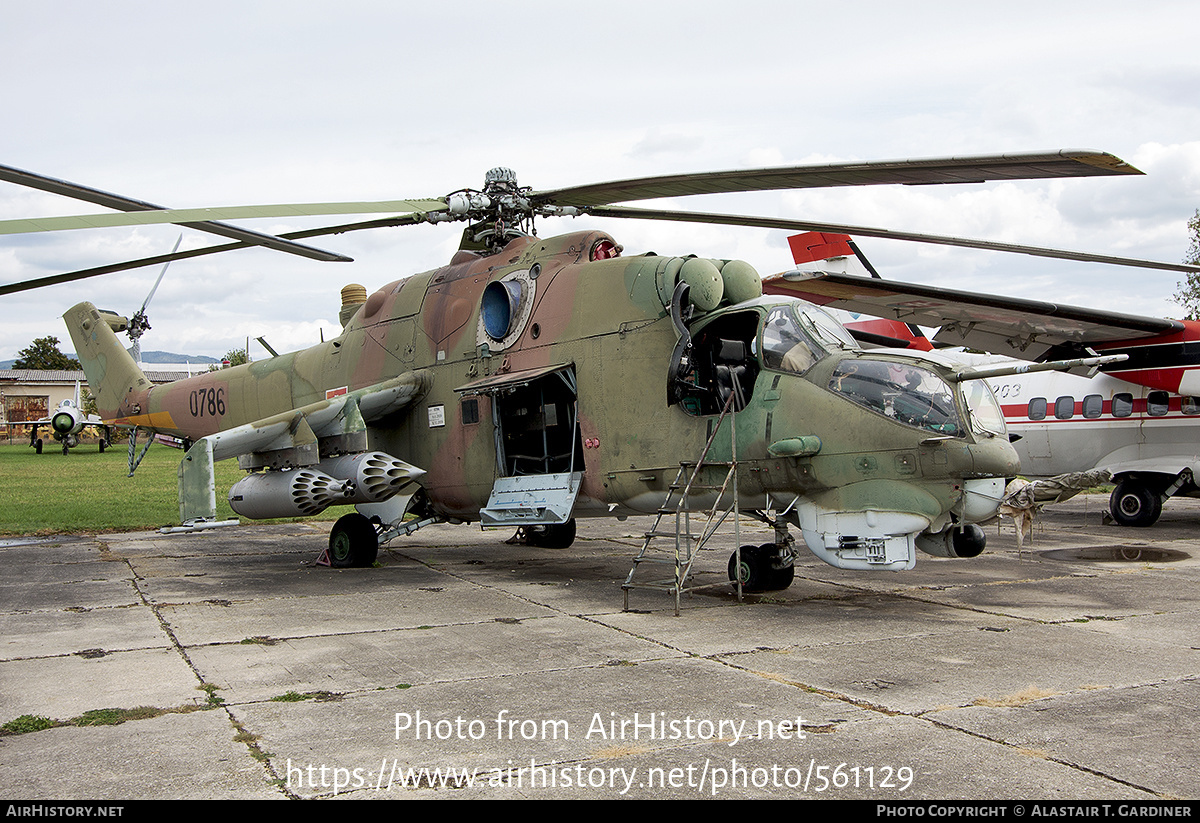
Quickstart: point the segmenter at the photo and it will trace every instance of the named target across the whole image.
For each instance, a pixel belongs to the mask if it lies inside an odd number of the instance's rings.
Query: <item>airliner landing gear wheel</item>
[[[1153,525],[1160,516],[1162,503],[1158,495],[1136,480],[1125,478],[1117,484],[1110,499],[1110,512],[1115,522],[1123,526],[1147,527]]]
[[[333,568],[365,567],[372,565],[376,560],[378,551],[378,536],[374,525],[364,515],[352,513],[343,516],[336,522],[331,531],[329,541],[329,560]]]

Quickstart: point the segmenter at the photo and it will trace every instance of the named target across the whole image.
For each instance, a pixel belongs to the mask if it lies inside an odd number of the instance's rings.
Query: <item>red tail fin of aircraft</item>
[[[849,235],[818,232],[808,232],[787,237],[795,263],[799,266],[819,261],[828,261],[835,266],[849,258],[855,258],[872,277],[880,277]],[[843,325],[863,342],[893,348],[906,348],[927,351],[934,349],[932,344],[919,327],[896,320],[858,316]],[[843,265],[839,268],[826,269],[845,272],[847,268]]]

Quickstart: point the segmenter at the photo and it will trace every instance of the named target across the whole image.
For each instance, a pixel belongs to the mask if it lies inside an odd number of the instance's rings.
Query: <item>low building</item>
[[[64,400],[74,400],[77,384],[82,392],[87,389],[86,376],[82,370],[13,370],[0,370],[0,424],[5,443],[28,441],[30,428],[26,422],[44,419]],[[189,376],[186,368],[166,370],[149,370],[145,372],[147,378],[154,384],[169,383]]]

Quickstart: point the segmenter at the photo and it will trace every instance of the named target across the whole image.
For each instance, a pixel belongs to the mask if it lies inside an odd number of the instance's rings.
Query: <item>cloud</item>
[[[791,216],[1180,259],[1187,243],[1185,221],[1200,204],[1197,151],[1200,111],[1192,102],[1200,61],[1191,41],[1200,12],[1186,3],[1091,4],[1082,16],[1069,4],[1011,3],[1001,15],[989,6],[931,4],[897,16],[893,4],[863,2],[827,15],[825,6],[781,2],[653,4],[617,0],[587,11],[541,3],[500,6],[468,0],[449,6],[368,3],[209,3],[204,14],[170,4],[67,2],[15,6],[0,33],[0,68],[14,80],[0,89],[0,104],[18,121],[0,137],[0,162],[171,206],[424,197],[480,185],[487,168],[505,164],[537,190],[653,174],[849,159],[879,159],[1083,147],[1112,151],[1146,170],[1144,178],[911,189],[897,187],[701,197],[675,203],[682,208]],[[175,264],[155,300],[144,346],[218,356],[245,334],[302,343],[319,321],[336,315],[337,289],[351,280],[369,288],[446,263],[455,248],[459,226],[422,226],[324,238],[317,245],[349,253],[354,264],[320,264],[255,249]],[[864,239],[862,244],[886,275],[1055,291],[1087,298],[1096,307],[1168,312],[1176,276],[1140,273],[1137,294],[1128,294],[1129,273],[1076,264]],[[0,238],[0,283],[169,250],[179,230],[164,227]],[[744,258],[764,272],[787,268],[786,233],[623,221],[545,220],[542,234],[601,225],[631,250]],[[63,333],[59,318],[67,306],[87,297],[127,312],[141,303],[157,271],[145,270],[0,299],[0,358],[11,356],[35,337]],[[0,218],[99,211],[91,206],[0,184]],[[247,225],[270,230],[323,225],[318,219]],[[1085,271],[1096,287],[1074,287]],[[189,230],[184,244],[208,242]]]

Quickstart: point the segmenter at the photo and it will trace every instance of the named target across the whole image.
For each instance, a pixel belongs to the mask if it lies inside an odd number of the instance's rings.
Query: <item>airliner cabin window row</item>
[[[1146,405],[1146,413],[1150,416],[1164,416],[1168,414],[1170,406],[1170,392],[1155,389],[1147,394]],[[1131,416],[1134,410],[1134,399],[1132,393],[1122,392],[1113,394],[1111,405],[1111,414],[1117,418],[1126,418]],[[1084,397],[1080,410],[1084,418],[1095,419],[1103,415],[1104,401],[1102,395],[1092,394]],[[1062,420],[1072,419],[1076,412],[1074,396],[1060,396],[1054,401],[1053,408],[1054,418]],[[1045,420],[1051,408],[1046,397],[1034,397],[1028,403],[1027,416],[1030,421]],[[1185,396],[1181,398],[1180,412],[1189,415],[1200,415],[1200,397]]]

